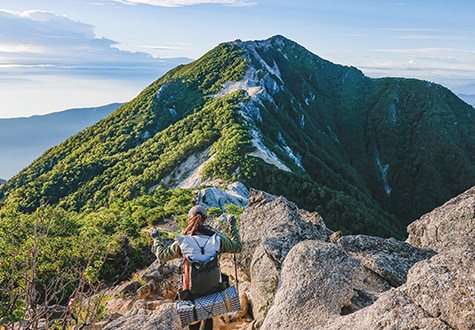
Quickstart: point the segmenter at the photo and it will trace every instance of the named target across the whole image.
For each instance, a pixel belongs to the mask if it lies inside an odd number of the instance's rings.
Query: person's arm
[[[240,253],[242,249],[242,245],[240,235],[238,229],[236,225],[236,220],[234,216],[230,214],[229,219],[225,219],[229,222],[229,237],[219,232],[218,233],[221,238],[220,249],[219,253]]]
[[[157,257],[162,262],[171,260],[177,258],[182,257],[181,249],[177,241],[173,242],[170,246],[165,245],[158,232],[154,230],[152,233],[153,242],[152,251]]]
[[[221,237],[220,249],[219,253],[240,253],[242,249],[242,246],[240,236],[238,229],[236,225],[232,225],[230,228],[229,233],[229,237],[228,237],[223,234],[219,233]]]

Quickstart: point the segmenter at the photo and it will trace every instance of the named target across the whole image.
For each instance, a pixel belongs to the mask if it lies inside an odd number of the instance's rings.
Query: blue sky
[[[261,40],[279,34],[295,41],[314,53],[335,63],[355,66],[371,77],[403,77],[424,79],[445,85],[458,94],[475,94],[475,2],[470,0],[414,0],[410,1],[366,0],[139,0],[0,0],[0,118],[29,116],[59,111],[71,108],[105,105],[109,103],[129,101],[148,85],[170,69],[181,63],[187,63],[198,58],[222,42],[234,40]]]

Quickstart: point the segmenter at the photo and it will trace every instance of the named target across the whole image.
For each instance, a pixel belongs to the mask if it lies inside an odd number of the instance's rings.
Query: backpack
[[[212,236],[198,235],[191,236],[183,235],[177,235],[176,238],[180,246],[185,262],[184,267],[183,288],[178,294],[178,299],[193,299],[211,293],[219,291],[223,289],[221,273],[219,263],[220,236],[214,233]]]

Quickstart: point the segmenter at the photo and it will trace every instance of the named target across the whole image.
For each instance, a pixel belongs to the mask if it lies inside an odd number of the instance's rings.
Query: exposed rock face
[[[254,316],[259,319],[264,318],[264,313],[273,297],[270,286],[272,282],[278,279],[282,263],[290,249],[301,241],[320,239],[324,237],[319,231],[317,225],[303,220],[296,205],[282,197],[277,197],[264,192],[251,190],[248,207],[241,216],[241,236],[243,247],[242,251],[238,256],[240,264],[251,282],[251,297]]]
[[[417,262],[431,257],[437,253],[428,249],[422,249],[414,247],[407,243],[399,241],[393,238],[387,239],[362,235],[357,236],[345,236],[340,238],[337,242],[350,255],[361,260],[364,266],[368,269],[384,278],[390,285],[395,287],[403,284],[406,280],[407,273],[412,266]]]
[[[174,330],[181,329],[180,319],[172,303],[162,305],[156,310],[152,311],[140,308],[136,309],[132,309],[121,317],[108,324],[104,329],[105,330],[122,329],[135,330]]]
[[[297,206],[283,197],[279,197],[260,191],[251,190],[249,197],[249,202],[248,207],[241,216],[241,236],[243,247],[240,257],[244,267],[250,267],[256,247],[262,245],[266,253],[279,268],[285,257],[292,247],[301,241],[311,239],[322,239],[324,236],[320,232],[314,223],[304,221]]]
[[[262,327],[264,329],[397,329],[475,329],[475,255],[471,250],[454,250],[433,257],[415,264],[408,273],[407,282],[398,288],[393,288],[383,293],[372,305],[348,315],[342,315],[341,311],[349,304],[353,294],[352,290],[361,268],[359,261],[349,256],[339,247],[333,244],[315,241],[307,241],[299,244],[290,251],[283,265],[279,286],[272,305]]]
[[[275,296],[274,302],[263,324],[262,329],[308,329],[323,323],[327,324],[335,318],[340,316],[342,307],[349,305],[353,294],[353,283],[361,270],[361,262],[349,256],[342,248],[337,245],[320,241],[314,241],[308,240],[297,245],[291,250],[284,261],[278,290]]]
[[[473,251],[459,249],[436,255],[430,259],[415,264],[409,272],[406,284],[386,292],[372,305],[353,314],[342,317],[334,323],[321,326],[321,329],[433,329],[475,329],[475,255]]]
[[[241,216],[241,236],[244,250],[238,256],[240,287],[240,293],[250,297],[250,304],[255,321],[250,325],[248,320],[242,324],[223,323],[223,329],[236,329],[248,324],[249,329],[262,325],[262,329],[362,329],[475,329],[475,251],[467,248],[452,249],[439,253],[427,248],[419,248],[393,238],[387,239],[361,235],[340,237],[327,228],[319,214],[299,210],[294,203],[261,191],[251,191],[248,208]],[[125,315],[109,323],[105,329],[179,329],[179,320],[168,293],[175,292],[179,285],[181,268],[179,259],[163,265],[156,261],[142,277],[149,282],[137,290],[135,300],[127,305],[120,300],[118,312]],[[473,197],[470,191],[444,206],[453,210],[451,223],[473,221]],[[231,256],[222,258],[223,268],[233,275]],[[470,238],[471,227],[467,234],[458,233],[458,237]],[[448,228],[446,224],[442,224],[437,228]]]
[[[415,246],[421,247],[430,248],[438,252],[448,251],[455,248],[469,248],[474,249],[475,245],[475,187],[472,188],[452,199],[443,205],[424,215],[419,219],[410,224],[407,229],[409,234],[407,242]]]
[[[245,186],[241,183],[237,182],[228,185],[226,191],[216,187],[206,188],[199,191],[199,198],[202,203],[206,208],[211,207],[225,207],[226,205],[231,203],[240,206],[246,206],[248,203],[248,198],[249,192]]]
[[[346,304],[338,307],[340,312],[341,308],[345,307],[344,313],[350,313],[372,304],[382,292],[405,283],[408,270],[417,262],[429,258],[436,253],[431,250],[418,248],[397,240],[366,236],[344,236],[337,240],[330,239],[333,232],[326,227],[321,217],[317,214],[299,210],[295,204],[281,197],[277,197],[260,191],[251,191],[248,208],[241,216],[241,234],[243,245],[243,251],[239,256],[240,262],[251,283],[250,295],[252,302],[255,319],[263,319],[272,302],[275,291],[274,283],[279,281],[282,265],[290,250],[300,242],[311,240],[337,242],[336,247],[345,255],[359,260],[362,266],[358,271],[358,276],[352,275],[351,293]],[[332,262],[330,257],[322,255],[320,263]],[[309,264],[314,264],[314,260],[308,260]]]

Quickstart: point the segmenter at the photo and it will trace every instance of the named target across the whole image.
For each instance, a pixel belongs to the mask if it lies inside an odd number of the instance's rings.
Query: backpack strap
[[[212,236],[209,237],[206,241],[203,246],[200,246],[198,242],[195,237],[191,236],[192,237],[196,244],[200,249],[202,255],[206,254],[205,253],[205,248],[207,244]]]
[[[185,261],[183,267],[184,272],[183,273],[183,283],[182,290],[186,290],[189,289],[190,276],[189,265],[189,261],[187,257],[183,255],[183,257]]]

